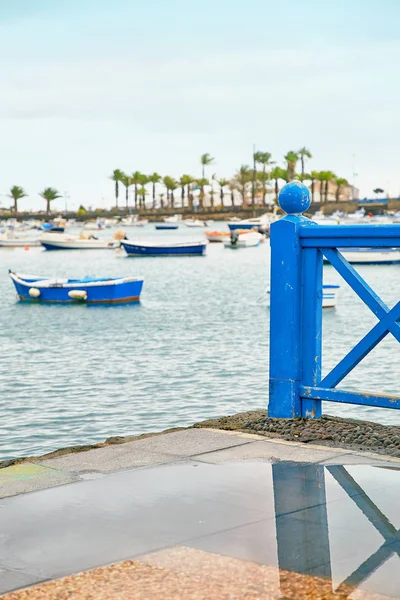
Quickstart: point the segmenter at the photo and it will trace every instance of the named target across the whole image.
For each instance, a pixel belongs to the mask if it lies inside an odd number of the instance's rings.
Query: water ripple
[[[113,435],[129,435],[185,425],[210,417],[266,407],[268,402],[269,315],[267,309],[257,303],[268,282],[268,246],[235,252],[225,250],[219,245],[210,245],[206,257],[167,259],[126,259],[111,252],[47,253],[37,249],[2,250],[0,276],[0,333],[2,352],[0,364],[0,458],[39,454],[64,446],[97,442]],[[106,307],[21,305],[15,302],[15,294],[7,274],[7,269],[59,276],[106,276],[143,275],[145,280],[141,305]],[[324,314],[324,372],[328,371],[377,320],[349,288],[342,287],[339,309]],[[397,393],[399,344],[388,337],[348,376],[345,388]],[[360,271],[391,307],[399,299],[400,267],[362,267]],[[332,414],[400,424],[400,417],[393,411],[325,403],[325,410]],[[325,280],[334,283],[341,280],[331,267],[325,269]]]

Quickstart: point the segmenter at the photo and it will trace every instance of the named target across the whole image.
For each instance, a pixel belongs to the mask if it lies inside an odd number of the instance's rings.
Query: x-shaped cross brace
[[[400,301],[390,310],[374,291],[348,262],[341,253],[336,250],[323,248],[321,251],[331,264],[358,295],[361,299],[380,320],[371,330],[336,366],[321,382],[318,387],[325,388],[334,388],[389,332],[400,342],[400,324],[396,321],[400,320]]]
[[[365,561],[348,577],[340,585],[336,590],[337,593],[344,592],[350,587],[354,589],[358,586],[391,557],[395,552],[400,558],[400,530],[396,529],[385,515],[380,510],[351,476],[343,466],[327,466],[326,468],[358,507],[382,536],[385,541],[378,550]]]

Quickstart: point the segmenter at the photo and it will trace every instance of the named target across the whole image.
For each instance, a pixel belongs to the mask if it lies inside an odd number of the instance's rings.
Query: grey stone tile
[[[42,461],[40,464],[62,470],[71,471],[86,471],[113,472],[124,469],[162,464],[174,460],[178,457],[188,457],[197,454],[234,446],[248,444],[248,439],[237,436],[201,429],[191,429],[152,437],[128,443],[101,448],[79,453],[70,454],[57,458]]]
[[[342,451],[328,448],[324,449],[294,444],[286,444],[268,441],[254,441],[245,445],[216,451],[205,454],[192,457],[197,460],[214,464],[216,464],[227,461],[252,460],[256,459],[274,461],[278,460],[308,463],[317,463],[332,458],[336,459],[342,455]]]
[[[257,504],[253,497],[249,507],[248,490],[251,481],[258,482],[255,472],[250,477],[244,464],[241,478],[234,467],[224,468],[201,464],[196,467],[192,464],[182,462],[173,466],[167,465],[121,472],[93,480],[51,489],[29,496],[21,496],[3,501],[1,509],[0,562],[5,568],[26,571],[42,578],[55,577],[135,556],[243,525],[260,521],[265,516],[265,499],[260,494]],[[274,509],[271,499],[271,514]]]
[[[13,591],[18,589],[27,587],[37,583],[44,580],[33,575],[18,571],[12,571],[0,568],[0,594],[2,594]]]
[[[222,449],[247,444],[249,440],[241,436],[230,433],[225,433],[221,431],[217,431],[204,429],[189,429],[153,437],[126,444],[129,446],[137,445],[138,447],[151,452],[159,452],[169,454],[176,456],[191,456]]]
[[[322,461],[322,464],[327,465],[361,465],[378,466],[395,468],[399,466],[399,463],[393,461],[385,460],[383,455],[381,459],[377,459],[375,455],[369,457],[363,453],[362,455],[355,453],[350,453],[346,454],[342,454]]]
[[[78,479],[75,475],[56,470],[52,468],[48,468],[38,464],[28,463],[12,466],[0,470],[0,498],[4,498],[61,485],[73,482]]]
[[[255,562],[260,564],[277,566],[278,562],[277,555],[276,535],[274,522],[270,520],[262,520],[262,521],[231,529],[201,538],[189,541],[186,546],[213,553],[244,560]]]
[[[109,473],[132,468],[145,467],[166,463],[174,459],[174,457],[168,454],[150,452],[146,449],[135,447],[135,443],[105,447],[84,452],[70,454],[57,458],[42,461],[40,464],[64,471],[83,473]]]

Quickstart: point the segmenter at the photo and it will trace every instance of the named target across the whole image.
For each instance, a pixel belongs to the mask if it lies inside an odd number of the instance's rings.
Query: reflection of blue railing
[[[310,205],[309,189],[297,182],[292,182],[283,188],[279,197],[280,206],[288,215],[271,226],[270,385],[269,416],[285,418],[300,417],[317,417],[321,415],[321,400],[400,409],[400,397],[372,393],[344,391],[334,389],[352,370],[389,332],[400,342],[400,300],[391,311],[337,249],[340,248],[387,248],[400,247],[400,225],[354,226],[320,226],[301,215]],[[371,330],[330,372],[321,380],[322,331],[322,280],[323,256],[327,259],[380,321]]]
[[[286,597],[293,597],[292,579],[287,576],[287,571],[311,575],[325,580],[325,586],[319,578],[318,584],[308,580],[309,588],[305,587],[301,598],[337,598],[348,599],[354,590],[366,580],[394,555],[400,556],[400,532],[378,507],[350,474],[344,466],[338,465],[327,466],[312,464],[307,465],[281,462],[272,465],[276,530],[281,593]],[[382,545],[342,582],[332,592],[332,572],[326,495],[325,472],[330,474],[383,538]]]

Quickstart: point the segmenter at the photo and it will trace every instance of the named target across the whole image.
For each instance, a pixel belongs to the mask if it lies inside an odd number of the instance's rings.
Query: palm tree
[[[206,178],[205,177],[205,167],[210,165],[213,164],[215,159],[208,153],[206,153],[201,156],[200,160],[202,167],[202,179]]]
[[[312,158],[312,154],[311,154],[310,150],[305,147],[302,147],[297,153],[298,157],[300,157],[301,163],[301,173],[304,177],[305,169],[305,158]]]
[[[195,180],[192,176],[185,174],[180,177],[179,182],[179,183],[181,187],[181,196],[182,208],[184,207],[185,193],[185,186],[187,186],[187,192],[188,202],[190,206],[190,186]]]
[[[319,171],[318,173],[317,171],[316,179],[319,183],[320,199],[320,203],[324,203],[324,191],[326,192],[326,185],[327,180],[325,171]]]
[[[178,182],[173,178],[169,176],[165,176],[163,179],[163,182],[167,190],[167,199],[169,206],[169,207],[173,208],[174,206],[174,191],[178,186]]]
[[[245,199],[248,183],[252,181],[253,176],[253,172],[248,165],[242,165],[235,175],[234,180],[236,183],[237,188],[241,192],[243,204],[245,203]]]
[[[286,170],[281,168],[281,167],[276,166],[272,171],[270,174],[271,180],[272,178],[275,182],[275,200],[277,204],[278,202],[279,188],[279,179],[282,179],[286,181],[288,180],[288,175]]]
[[[336,202],[339,202],[340,197],[342,189],[342,186],[347,185],[348,185],[348,183],[347,179],[338,177],[336,177],[335,180],[337,187],[335,196],[336,198]]]
[[[50,208],[51,202],[55,200],[56,199],[61,198],[61,194],[59,193],[57,189],[49,187],[47,188],[46,188],[41,192],[39,194],[42,198],[46,200],[46,213],[49,214],[50,212]]]
[[[261,179],[263,194],[263,202],[265,205],[266,191],[266,182],[268,178],[266,171],[267,166],[275,164],[275,162],[271,160],[272,155],[268,152],[256,152],[254,155],[254,160],[256,165],[258,164],[262,164],[263,168],[260,179]]]
[[[142,183],[142,178],[143,174],[141,172],[137,171],[132,174],[131,178],[131,182],[134,186],[135,192],[134,198],[135,206],[135,210],[137,209],[138,199],[138,186],[144,185]]]
[[[235,197],[235,190],[237,189],[237,185],[234,179],[230,179],[228,185],[230,191],[231,201],[231,205],[234,210],[236,210],[235,205],[235,201],[234,203]]]
[[[14,201],[14,212],[17,213],[18,211],[18,200],[23,198],[27,196],[27,195],[22,187],[14,185],[10,190],[10,192],[9,197],[13,199]]]
[[[220,180],[216,179],[217,182],[220,187],[220,202],[222,209],[224,206],[224,190],[223,188],[229,184],[229,180],[225,179],[226,178],[221,178]]]
[[[297,162],[299,157],[297,153],[293,151],[289,151],[284,157],[287,162],[287,171],[288,181],[292,181],[295,173]]]
[[[126,206],[126,210],[128,210],[128,189],[132,182],[130,177],[123,173],[123,176],[120,181],[125,187]]]
[[[118,208],[119,187],[119,182],[122,182],[122,178],[126,175],[120,169],[116,169],[115,171],[114,169],[112,176],[109,178],[115,182],[115,190],[116,208]]]
[[[328,200],[329,183],[336,180],[336,175],[331,171],[326,171],[325,174],[326,178],[325,191],[325,202],[329,201]]]
[[[317,178],[320,183],[320,202],[324,201],[326,203],[328,200],[329,182],[336,179],[336,177],[334,173],[330,171],[320,171]]]
[[[152,208],[155,209],[156,203],[155,194],[156,188],[156,184],[160,182],[163,178],[157,173],[155,172],[147,178],[149,183],[152,183],[152,199],[153,201]]]
[[[179,186],[178,182],[174,179],[172,178],[171,182],[170,183],[170,192],[171,208],[174,208],[175,201],[174,196],[174,192]]]
[[[213,174],[211,178],[210,187],[211,207],[213,211],[215,207],[214,202],[214,186],[215,174]]]
[[[314,203],[315,185],[315,181],[318,180],[318,175],[319,175],[318,171],[313,171],[315,170],[311,171],[309,178],[311,181],[311,193],[312,203]]]
[[[146,189],[143,185],[138,191],[138,195],[140,199],[140,203],[144,208],[145,210],[146,206],[145,202],[147,191]]]
[[[146,185],[149,181],[148,178],[145,174],[141,174],[139,179],[141,187],[141,191],[138,191],[139,200],[140,208],[142,208],[146,210],[145,198],[147,193],[147,189],[143,195],[143,188],[144,190]]]
[[[201,209],[203,208],[204,196],[205,196],[204,187],[209,184],[209,180],[206,178],[199,178],[201,179],[197,179],[196,182],[198,184],[200,188],[199,205]]]

